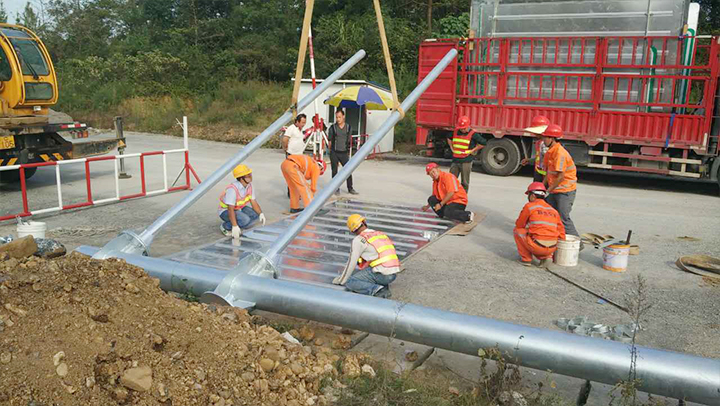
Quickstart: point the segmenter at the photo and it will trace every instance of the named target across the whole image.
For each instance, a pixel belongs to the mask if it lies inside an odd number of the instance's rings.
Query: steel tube
[[[365,143],[330,181],[326,186],[315,195],[310,205],[302,211],[290,226],[285,234],[280,236],[268,250],[266,254],[267,258],[274,260],[290,243],[320,209],[324,204],[370,153],[386,134],[391,129],[402,119],[401,114],[394,110],[391,115],[375,133],[371,135]],[[442,72],[457,56],[457,51],[453,49],[447,53],[401,104],[402,111],[408,111],[425,91]]]
[[[257,309],[354,329],[476,356],[479,349],[498,348],[510,362],[531,368],[613,385],[627,379],[630,365],[630,346],[619,342],[586,337],[420,306],[293,282],[249,275],[239,275],[235,296],[254,304]],[[638,389],[643,392],[710,405],[720,404],[720,360],[637,346],[637,377],[641,382]],[[128,262],[146,269],[149,275],[160,279],[162,288],[168,290],[181,289],[199,296],[204,290],[213,290],[223,279],[224,271],[165,260],[129,254],[118,254]],[[91,256],[98,248],[83,246],[76,250]]]
[[[293,118],[293,109],[289,109],[249,143],[207,178],[195,189],[156,220],[138,236],[141,246],[150,247],[155,235],[171,221],[181,214],[198,200],[214,186],[218,183],[239,164],[259,148],[284,125]],[[365,50],[360,50],[323,81],[297,104],[297,111],[302,110],[318,97],[365,56]],[[117,251],[120,241],[113,240],[95,255],[99,259],[107,258],[110,251]],[[129,250],[133,247],[125,247]]]

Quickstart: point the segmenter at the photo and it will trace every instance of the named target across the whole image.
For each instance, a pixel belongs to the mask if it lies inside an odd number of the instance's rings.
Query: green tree
[[[17,23],[33,31],[38,31],[41,27],[41,21],[38,15],[32,6],[30,2],[28,2],[25,7],[22,13],[17,13],[16,20]]]
[[[7,23],[8,19],[8,16],[7,11],[5,7],[4,1],[0,0],[0,23]]]

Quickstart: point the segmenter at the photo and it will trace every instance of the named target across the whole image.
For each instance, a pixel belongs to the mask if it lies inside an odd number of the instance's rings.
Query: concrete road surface
[[[679,271],[673,263],[679,256],[693,254],[720,255],[720,201],[715,184],[683,183],[581,173],[572,217],[581,233],[610,234],[620,238],[633,229],[633,243],[640,244],[640,255],[631,257],[627,272],[613,273],[602,269],[602,253],[590,247],[581,252],[577,268],[553,268],[559,273],[613,301],[622,302],[639,274],[645,277],[649,286],[648,297],[653,306],[641,322],[640,344],[720,359],[720,286],[712,286],[699,277]],[[468,207],[487,216],[467,237],[445,236],[407,262],[405,271],[393,285],[394,299],[545,328],[554,329],[553,321],[562,317],[588,316],[595,322],[611,325],[630,322],[629,315],[541,269],[524,267],[516,263],[517,256],[512,235],[514,221],[526,201],[523,192],[531,180],[528,173],[504,178],[473,172]],[[43,217],[53,234],[71,249],[82,244],[101,246],[124,229],[141,230],[186,194],[179,192]],[[423,206],[432,186],[421,163],[373,160],[364,162],[353,176],[360,199]],[[221,238],[217,208],[220,195],[230,178],[218,185],[155,240],[150,254],[159,256],[186,249]],[[253,170],[256,195],[270,222],[279,219],[288,208],[285,183],[279,169],[284,153],[271,149],[258,151],[246,162]],[[191,163],[203,179],[243,146],[191,139]],[[57,205],[54,172],[52,168],[42,168],[28,183],[31,210]],[[128,153],[181,148],[182,139],[166,136],[128,133]],[[63,166],[63,197],[65,204],[83,201],[87,192],[82,165]],[[94,199],[112,196],[116,188],[110,163],[92,163],[92,187]],[[3,184],[0,188],[0,215],[21,209],[19,187]],[[153,156],[146,161],[148,191],[163,187],[161,158]],[[120,181],[121,193],[128,194],[140,191],[138,159],[129,159],[126,165],[133,178]],[[170,184],[182,168],[181,155],[169,159],[167,174]],[[8,222],[0,223],[0,236],[13,233],[16,226]],[[330,170],[320,181],[320,188],[329,180]]]

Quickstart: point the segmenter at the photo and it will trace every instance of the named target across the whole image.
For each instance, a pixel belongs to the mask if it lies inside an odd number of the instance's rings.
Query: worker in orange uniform
[[[428,204],[422,207],[423,212],[431,208],[441,218],[446,218],[452,220],[468,223],[474,221],[474,213],[470,211],[465,210],[468,202],[467,194],[457,177],[447,172],[442,171],[436,163],[430,163],[426,165],[426,173],[433,179],[433,193],[428,199]]]
[[[341,275],[332,280],[334,284],[343,285],[353,292],[378,297],[387,298],[391,296],[389,286],[395,279],[400,270],[400,263],[393,243],[388,236],[381,232],[368,228],[364,217],[358,214],[351,214],[347,220],[347,227],[356,236],[352,241],[350,257]],[[353,273],[357,265],[360,270]]]
[[[458,120],[456,128],[451,138],[446,139],[450,147],[453,155],[453,159],[450,168],[450,173],[460,179],[462,185],[466,192],[469,192],[470,174],[471,176],[473,162],[478,151],[483,148],[488,141],[483,137],[470,128],[470,119],[466,116],[461,116]]]
[[[579,236],[570,215],[575,200],[577,184],[577,171],[574,161],[569,153],[558,141],[564,135],[561,127],[552,123],[542,134],[544,144],[549,148],[544,157],[544,167],[547,172],[544,181],[548,193],[547,202],[558,211],[560,215],[567,234]]]
[[[301,197],[305,208],[309,205],[317,189],[317,182],[320,172],[318,165],[312,158],[306,155],[289,155],[281,165],[281,170],[290,191],[290,213],[297,213],[303,211],[298,204]],[[308,179],[311,183],[308,185]]]
[[[542,134],[547,128],[551,124],[548,118],[539,114],[533,118],[530,127],[524,129],[527,132],[535,135],[538,139],[534,144],[534,152],[530,159],[526,158],[521,161],[521,165],[524,166],[530,163],[534,163],[534,174],[533,178],[535,182],[543,182],[546,172],[544,168],[544,156],[548,149],[548,148],[543,141]]]
[[[542,261],[539,266],[545,266],[552,261],[552,256],[556,249],[558,240],[565,240],[565,229],[558,212],[546,202],[547,192],[543,182],[534,182],[529,185],[526,192],[528,202],[523,208],[515,224],[514,237],[520,258],[520,263],[526,266],[532,265],[533,256]]]
[[[233,169],[233,176],[236,180],[226,187],[220,197],[220,202],[218,210],[218,214],[222,221],[221,230],[225,236],[232,236],[235,240],[239,239],[242,233],[242,229],[248,228],[258,220],[265,226],[266,219],[255,197],[254,190],[252,186],[252,170],[244,164],[240,164]]]

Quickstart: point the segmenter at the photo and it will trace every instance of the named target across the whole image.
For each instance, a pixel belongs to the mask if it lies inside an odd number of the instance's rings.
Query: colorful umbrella
[[[388,110],[393,108],[393,100],[387,96],[383,92],[367,86],[351,86],[339,91],[323,102],[326,104],[331,105],[337,108],[355,108],[363,105],[369,110]]]

